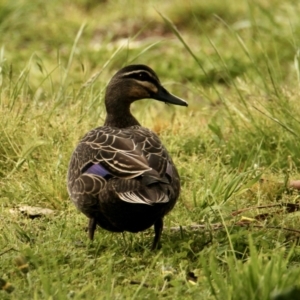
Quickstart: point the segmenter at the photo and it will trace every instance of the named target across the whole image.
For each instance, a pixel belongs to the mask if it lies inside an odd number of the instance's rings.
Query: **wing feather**
[[[80,142],[73,154],[73,164],[77,165],[77,169],[81,170],[81,174],[73,173],[69,175],[79,178],[81,177],[79,186],[87,192],[94,194],[96,190],[105,186],[105,179],[100,180],[101,174],[110,174],[113,178],[130,179],[141,176],[149,179],[142,181],[150,184],[156,181],[164,183],[171,181],[172,173],[170,170],[172,161],[157,135],[145,128],[139,126],[135,126],[124,129],[103,126],[95,129],[86,134]],[[126,202],[133,203],[138,203],[150,205],[154,203],[165,203],[169,201],[167,193],[161,189],[153,189],[145,188],[145,192],[141,189],[118,192],[119,198]],[[102,168],[96,168],[92,165],[98,165]]]
[[[91,164],[100,164],[110,172],[114,176],[122,178],[131,178],[139,176],[145,172],[152,170],[155,170],[162,178],[166,170],[168,156],[167,152],[161,143],[158,137],[149,130],[143,127],[133,128],[137,130],[130,128],[121,130],[116,128],[107,127],[103,126],[95,129],[88,133],[81,141],[79,154],[89,154],[83,159],[81,158],[77,160],[85,163],[79,169],[85,169],[85,165]],[[85,147],[85,151],[81,149]]]

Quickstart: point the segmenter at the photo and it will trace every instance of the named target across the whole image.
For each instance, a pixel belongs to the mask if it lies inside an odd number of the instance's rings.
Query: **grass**
[[[299,233],[288,229],[299,229],[299,193],[287,187],[290,179],[299,179],[300,157],[299,55],[300,5],[294,1],[191,1],[184,3],[180,1],[95,1],[91,0],[63,1],[1,1],[0,6],[0,209],[1,213],[0,242],[0,299],[249,299],[299,299],[300,258]],[[132,110],[141,123],[157,132],[173,157],[182,178],[182,192],[175,209],[166,217],[161,249],[153,253],[149,250],[153,235],[153,229],[137,234],[114,234],[98,229],[94,243],[89,243],[85,232],[86,218],[75,209],[68,199],[65,180],[69,158],[79,138],[90,129],[102,124],[105,116],[103,97],[106,84],[116,70],[129,63],[146,63],[156,71],[167,89],[190,102],[188,109],[164,105],[153,101],[141,101],[133,105]],[[23,205],[38,206],[55,210],[53,215],[32,219],[11,210]],[[276,204],[291,205],[293,210],[273,206],[263,209],[257,207]],[[199,224],[203,227],[195,230],[189,226]],[[8,283],[15,288],[10,294]]]

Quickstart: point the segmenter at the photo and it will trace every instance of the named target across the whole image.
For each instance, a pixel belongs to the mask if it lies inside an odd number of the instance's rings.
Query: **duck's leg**
[[[97,223],[95,218],[90,218],[88,224],[88,235],[90,240],[93,240],[94,238],[94,233],[96,229]]]
[[[154,227],[155,235],[151,250],[153,251],[154,250],[158,248],[160,239],[162,233],[163,227],[163,218],[159,218],[154,224]]]

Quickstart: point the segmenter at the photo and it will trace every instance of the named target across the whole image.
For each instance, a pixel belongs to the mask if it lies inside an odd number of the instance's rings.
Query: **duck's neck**
[[[129,107],[127,108],[123,107],[123,108],[119,109],[121,108],[116,109],[111,112],[108,110],[104,125],[105,126],[115,127],[120,128],[124,128],[136,125],[140,125],[140,124],[131,113]]]
[[[129,97],[123,96],[130,94],[127,86],[120,88],[118,81],[112,80],[108,86],[106,90],[105,99],[105,103],[107,115],[105,121],[104,125],[107,126],[120,128],[124,128],[136,125],[140,125],[139,123],[131,113],[130,106],[133,100],[128,98]]]

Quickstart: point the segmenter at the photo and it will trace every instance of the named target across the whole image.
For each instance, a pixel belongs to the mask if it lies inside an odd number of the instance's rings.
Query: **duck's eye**
[[[134,71],[127,73],[124,75],[122,76],[125,78],[131,78],[140,81],[146,81],[151,82],[155,84],[156,84],[157,80],[150,74],[146,71],[142,71],[143,70],[139,71]]]
[[[138,72],[138,79],[142,81],[149,81],[149,75],[148,74],[144,72],[140,72],[139,74]]]

